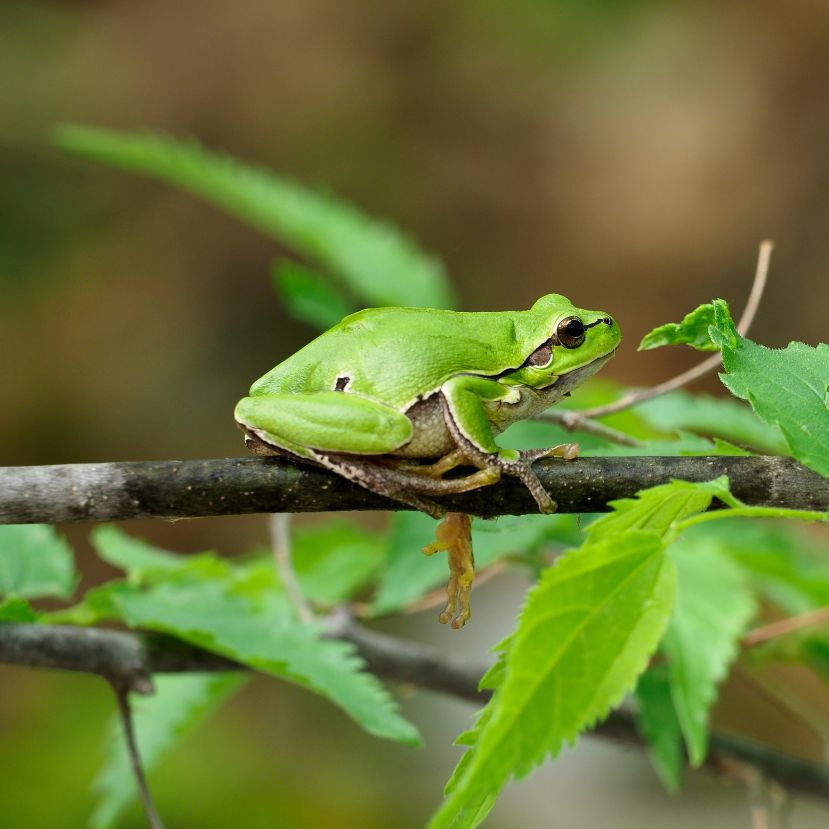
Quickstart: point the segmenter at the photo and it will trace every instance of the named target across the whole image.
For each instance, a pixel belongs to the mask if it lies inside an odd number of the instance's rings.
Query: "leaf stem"
[[[807,521],[826,521],[826,513],[817,511],[771,507],[755,506],[742,506],[742,507],[711,511],[695,515],[679,523],[675,529],[680,532],[694,525],[711,521],[736,517],[769,518],[782,518]]]

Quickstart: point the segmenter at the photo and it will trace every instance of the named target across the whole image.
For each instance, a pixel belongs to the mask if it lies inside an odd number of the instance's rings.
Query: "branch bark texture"
[[[352,510],[399,510],[407,507],[369,492],[326,471],[280,459],[247,457],[232,459],[98,463],[0,468],[0,523],[49,523],[120,520],[136,518],[180,518],[228,514]],[[606,512],[608,501],[634,495],[638,490],[675,479],[704,481],[727,473],[734,494],[748,504],[819,510],[829,509],[829,480],[788,458],[772,456],[708,456],[704,457],[595,457],[566,462],[555,459],[536,462],[535,468],[543,484],[558,503],[560,512]],[[514,478],[505,478],[498,484],[441,500],[452,510],[488,517],[536,512],[538,508],[526,488]]]
[[[103,677],[120,689],[147,693],[151,691],[151,676],[156,673],[175,672],[245,670],[244,666],[162,634],[147,634],[68,626],[7,623],[0,625],[0,662],[26,666],[56,668],[95,674]],[[488,665],[447,660],[432,648],[365,628],[344,613],[334,613],[328,620],[328,635],[352,642],[370,670],[382,677],[427,688],[482,705],[490,694],[478,691],[478,682]],[[715,732],[711,736],[707,766],[716,772],[727,766],[728,759],[737,759],[754,767],[789,790],[829,800],[829,767],[777,752],[739,737]],[[618,709],[588,734],[636,746],[645,745],[637,730],[633,713],[625,709]]]

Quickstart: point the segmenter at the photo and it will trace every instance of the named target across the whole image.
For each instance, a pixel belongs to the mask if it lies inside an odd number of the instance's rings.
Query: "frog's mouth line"
[[[585,365],[574,369],[564,374],[557,376],[553,382],[548,386],[542,387],[548,390],[554,388],[565,393],[573,389],[597,372],[615,355],[616,350],[615,348],[605,355],[596,359]]]

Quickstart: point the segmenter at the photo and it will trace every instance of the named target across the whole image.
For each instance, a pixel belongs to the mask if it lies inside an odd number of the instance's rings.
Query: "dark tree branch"
[[[324,470],[279,459],[247,457],[235,459],[129,462],[0,468],[0,523],[19,523],[122,520],[132,518],[177,518],[227,514],[351,510],[398,510],[406,507],[369,492]],[[749,504],[821,510],[829,508],[829,480],[788,458],[712,456],[708,457],[591,457],[569,462],[553,459],[536,462],[535,469],[563,512],[605,512],[609,500],[632,496],[638,490],[676,478],[701,482],[727,473],[734,495]],[[536,504],[524,486],[514,478],[505,478],[499,484],[441,500],[452,509],[486,517],[537,512]]]
[[[58,668],[100,675],[121,687],[148,693],[148,677],[155,673],[174,672],[241,670],[243,666],[165,635],[129,633],[120,631],[63,626],[0,623],[0,662],[26,666]],[[485,702],[489,694],[478,691],[478,681],[488,666],[445,660],[435,649],[367,629],[342,612],[328,618],[328,635],[350,641],[354,644],[370,670],[383,677],[445,693],[477,703]],[[789,790],[829,800],[829,767],[784,754],[736,736],[716,732],[711,735],[709,755],[705,765],[718,772],[732,759],[748,763]],[[644,744],[636,728],[634,715],[628,710],[619,708],[589,734],[637,746]]]

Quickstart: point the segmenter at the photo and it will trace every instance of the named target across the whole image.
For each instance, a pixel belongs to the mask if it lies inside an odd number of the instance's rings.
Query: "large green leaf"
[[[687,747],[691,765],[699,766],[707,754],[709,711],[716,697],[718,685],[725,677],[739,649],[739,641],[756,611],[754,596],[740,567],[716,547],[710,544],[704,534],[691,533],[672,545],[669,552],[677,567],[677,602],[662,644],[668,663],[668,675],[673,703]]]
[[[459,740],[471,746],[447,787],[447,799],[430,823],[430,829],[472,827],[480,824],[509,776],[523,776],[548,755],[556,755],[566,741],[574,741],[578,733],[605,715],[631,689],[661,637],[672,608],[674,592],[673,561],[664,555],[663,542],[656,534],[631,531],[616,538],[606,538],[561,558],[530,592],[515,634],[509,639],[507,661],[490,674],[489,681],[499,685],[475,728]]]
[[[636,690],[638,728],[648,747],[649,758],[662,783],[669,792],[673,793],[679,790],[682,780],[683,751],[681,730],[672,699],[667,667],[664,663],[650,667],[639,679]]]
[[[829,345],[821,343],[815,348],[799,342],[792,342],[784,349],[767,348],[740,336],[733,323],[726,303],[720,299],[713,302],[716,322],[711,328],[711,336],[722,352],[724,372],[720,377],[729,390],[738,397],[748,400],[758,415],[765,421],[780,428],[793,455],[804,464],[829,478]]]
[[[338,277],[360,300],[370,304],[445,308],[453,306],[453,296],[441,262],[423,253],[414,243],[389,224],[372,219],[345,202],[269,172],[205,150],[196,141],[181,141],[150,134],[119,133],[80,126],[63,126],[56,135],[57,144],[71,152],[168,181],[207,200],[289,246]]]
[[[204,721],[216,708],[250,678],[242,674],[196,674],[162,675],[154,679],[155,693],[148,697],[132,696],[130,700],[137,743],[144,770],[148,772],[159,763],[176,742]],[[109,829],[117,824],[124,810],[137,796],[136,782],[130,766],[121,722],[117,718],[111,725],[104,765],[93,784],[99,799],[89,823],[91,829]]]
[[[143,589],[134,587],[113,592],[107,597],[128,625],[165,632],[275,676],[287,679],[321,694],[339,706],[372,734],[412,744],[420,742],[416,729],[398,714],[393,700],[377,678],[363,670],[364,664],[350,643],[322,637],[317,625],[300,623],[278,588],[278,582],[266,567],[246,569],[234,580],[184,576]]]
[[[51,526],[39,524],[0,526],[0,598],[7,596],[23,598],[50,597],[68,598],[72,593],[77,579],[72,551],[66,541]]]

